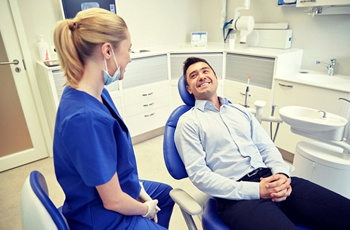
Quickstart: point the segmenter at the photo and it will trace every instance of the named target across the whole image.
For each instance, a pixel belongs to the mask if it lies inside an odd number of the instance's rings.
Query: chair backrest
[[[164,129],[164,133],[163,150],[164,158],[167,169],[172,177],[176,179],[182,179],[188,177],[185,167],[180,157],[175,145],[174,139],[174,135],[178,120],[182,114],[186,112],[194,106],[195,102],[193,95],[188,93],[186,86],[185,80],[183,76],[181,76],[178,81],[178,88],[180,96],[185,104],[178,107],[172,112],[167,121]]]
[[[56,207],[51,200],[48,195],[48,190],[45,178],[40,172],[36,171],[32,171],[24,183],[21,194],[21,209],[22,229],[34,229],[38,230],[43,229],[49,229],[68,230],[69,228],[62,214]]]

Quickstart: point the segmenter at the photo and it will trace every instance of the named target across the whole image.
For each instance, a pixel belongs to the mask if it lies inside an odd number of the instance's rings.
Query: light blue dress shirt
[[[264,129],[254,116],[243,106],[230,104],[226,99],[219,97],[221,106],[219,111],[212,102],[203,100],[196,100],[195,106],[180,117],[175,133],[175,141],[177,149],[183,161],[190,179],[194,184],[198,188],[210,196],[236,200],[245,199],[260,199],[259,183],[255,182],[236,182],[241,178],[248,173],[260,167],[266,167],[270,168],[273,174],[278,173],[283,173],[289,176],[289,166],[284,162],[280,153]]]

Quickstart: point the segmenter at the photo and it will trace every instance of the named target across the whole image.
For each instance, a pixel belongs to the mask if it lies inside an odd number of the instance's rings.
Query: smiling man
[[[296,229],[294,222],[317,229],[350,229],[350,200],[311,182],[303,179],[289,176],[289,168],[285,163],[280,153],[255,117],[243,106],[229,103],[228,100],[217,95],[218,79],[214,71],[207,61],[201,58],[191,57],[184,62],[183,74],[186,81],[186,90],[196,98],[195,106],[180,117],[175,133],[175,143],[186,169],[188,176],[195,186],[209,195],[216,198],[218,213],[223,222],[232,229]]]

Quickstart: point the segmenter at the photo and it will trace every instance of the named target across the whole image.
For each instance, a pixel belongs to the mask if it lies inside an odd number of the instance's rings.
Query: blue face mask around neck
[[[106,70],[103,70],[103,72],[104,84],[107,85],[111,84],[111,83],[116,81],[120,79],[121,75],[120,71],[120,67],[119,67],[115,57],[113,49],[111,49],[112,51],[113,57],[115,61],[117,67],[118,67],[114,74],[112,75],[114,76],[110,76],[109,72],[108,74],[108,69],[106,59],[104,59],[106,68]]]

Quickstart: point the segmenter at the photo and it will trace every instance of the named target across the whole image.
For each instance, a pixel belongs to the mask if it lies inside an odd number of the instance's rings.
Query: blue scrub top
[[[57,179],[61,186],[65,194],[66,198],[63,207],[63,212],[68,221],[71,229],[116,229],[114,228],[126,229],[128,224],[128,218],[124,218],[122,214],[105,209],[97,191],[95,186],[102,185],[109,181],[117,171],[121,189],[132,197],[136,199],[140,192],[140,187],[135,157],[131,140],[128,130],[116,108],[107,90],[103,89],[102,96],[104,103],[99,102],[97,99],[86,93],[67,86],[63,93],[57,113],[55,128],[53,149],[54,153],[54,164]]]

